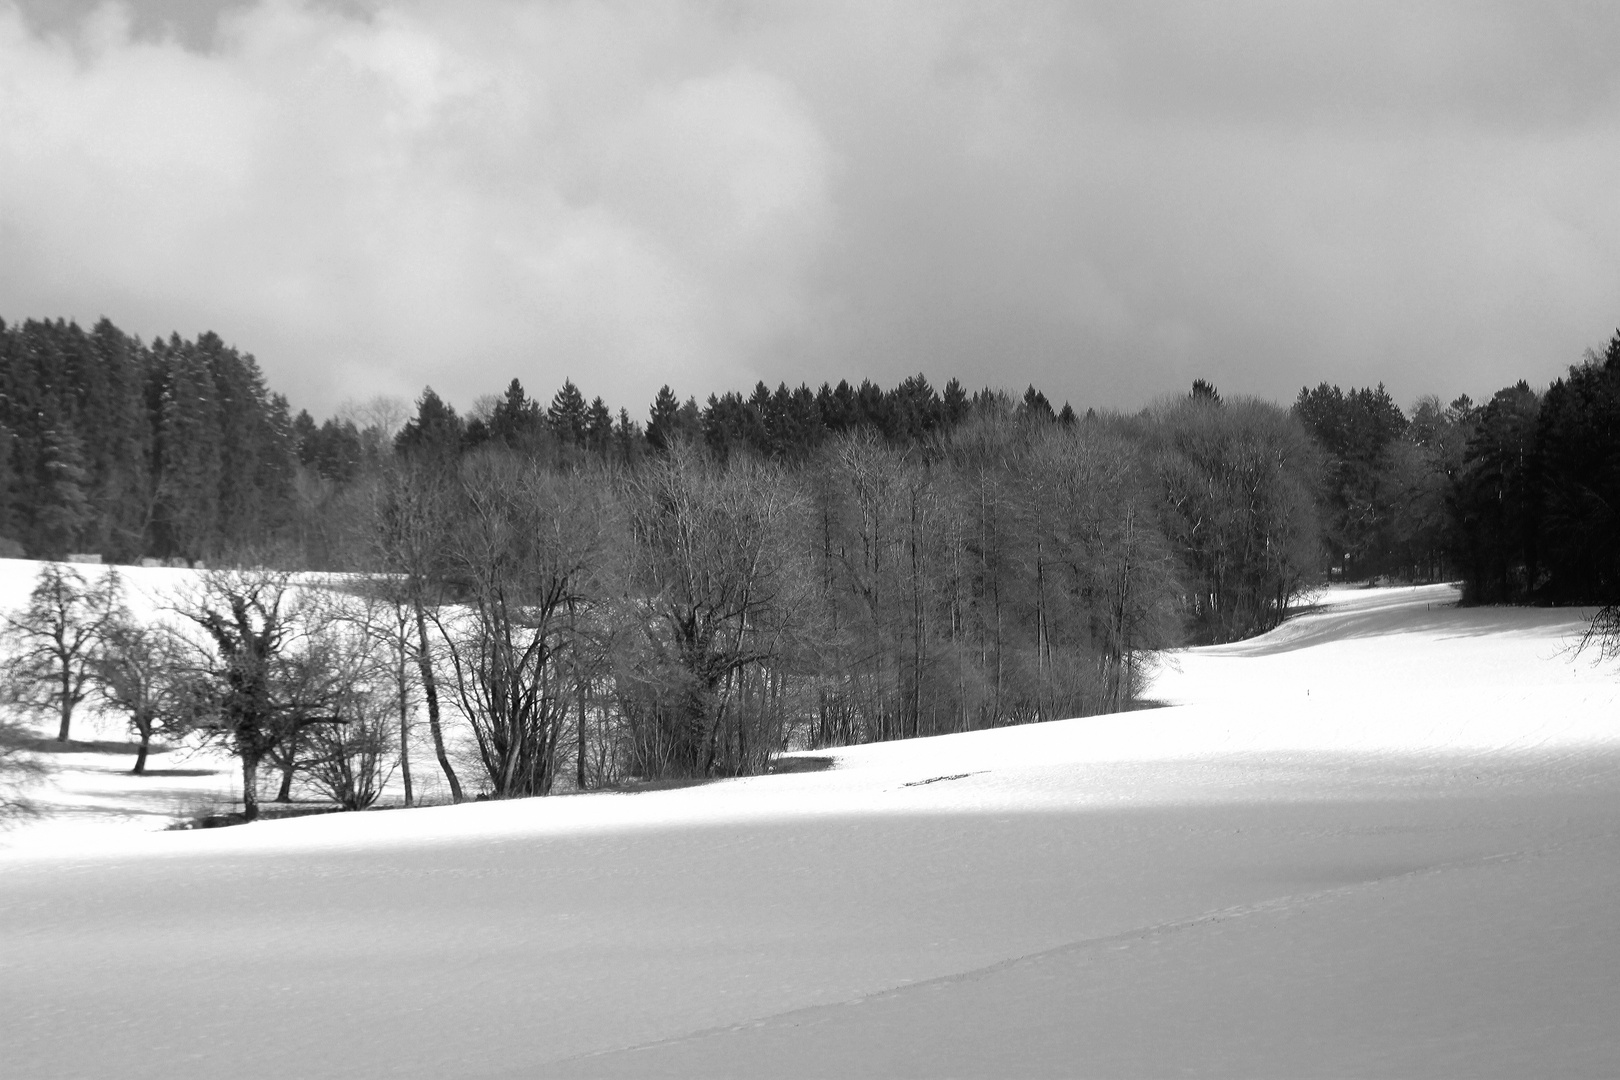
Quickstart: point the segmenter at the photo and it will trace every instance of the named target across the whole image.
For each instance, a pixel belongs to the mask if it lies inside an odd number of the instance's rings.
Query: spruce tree
[[[39,487],[39,503],[36,510],[36,532],[40,551],[50,557],[60,557],[79,548],[80,535],[92,524],[92,510],[87,493],[89,473],[84,464],[85,454],[82,442],[69,426],[63,425],[44,432],[41,460],[42,477]]]
[[[587,423],[587,410],[582,394],[569,378],[554,396],[547,412],[547,420],[559,439],[570,445],[579,446],[584,443]]]
[[[216,385],[206,355],[174,334],[161,354],[162,391],[156,448],[158,549],[193,561],[211,554],[218,537],[221,480],[224,470],[223,426]]]
[[[655,451],[666,452],[672,447],[678,426],[679,402],[667,384],[660,388],[650,409],[649,422],[646,431],[646,438],[649,444]]]
[[[592,400],[586,415],[586,443],[589,449],[600,454],[607,452],[611,446],[613,435],[613,417],[603,398],[598,396]]]
[[[539,403],[529,398],[519,380],[514,378],[492,412],[488,425],[490,439],[512,448],[532,448],[539,443],[545,424],[545,418]]]
[[[459,454],[465,426],[454,408],[445,403],[429,386],[417,401],[417,414],[402,427],[395,440],[396,451],[419,460],[449,461]]]

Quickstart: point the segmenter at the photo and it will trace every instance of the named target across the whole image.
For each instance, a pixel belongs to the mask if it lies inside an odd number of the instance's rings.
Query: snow
[[[307,818],[202,832],[149,832],[147,820],[69,828],[51,821],[0,840],[0,1074],[33,1077],[395,1077],[977,1075],[1511,1076],[1620,1074],[1620,1038],[1611,1032],[1620,956],[1612,914],[1620,875],[1620,678],[1569,653],[1587,613],[1568,610],[1460,610],[1444,587],[1330,590],[1317,610],[1258,640],[1168,656],[1150,693],[1164,709],[824,752],[834,768],[664,790]],[[59,806],[86,803],[90,780],[57,780]],[[111,772],[96,797],[117,801]]]

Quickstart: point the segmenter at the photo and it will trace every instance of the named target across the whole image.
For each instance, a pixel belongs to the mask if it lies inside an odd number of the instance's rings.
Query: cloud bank
[[[1037,385],[1077,406],[1134,407],[1204,376],[1230,392],[1289,398],[1306,382],[1386,383],[1403,402],[1423,392],[1485,394],[1521,376],[1545,382],[1620,324],[1620,70],[1620,17],[1609,7],[1042,4],[456,3],[85,4],[58,19],[0,0],[0,316],[108,317],[142,335],[211,329],[258,356],[273,385],[320,415],[345,398],[435,388],[463,405],[515,377],[547,396],[567,377],[639,415],[659,384],[693,395],[769,382],[871,377],[887,384],[917,370],[978,385]]]

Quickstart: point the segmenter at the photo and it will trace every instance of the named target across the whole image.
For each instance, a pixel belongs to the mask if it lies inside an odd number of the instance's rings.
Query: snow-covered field
[[[77,828],[51,821],[15,834],[0,853],[0,1075],[22,1077],[1013,1076],[1620,1076],[1620,674],[1568,656],[1583,612],[1455,608],[1448,587],[1330,591],[1320,610],[1251,643],[1178,653],[1152,689],[1164,709],[825,753],[835,768],[669,790],[310,818],[205,832],[154,833],[106,808]],[[203,778],[172,777],[176,800]]]

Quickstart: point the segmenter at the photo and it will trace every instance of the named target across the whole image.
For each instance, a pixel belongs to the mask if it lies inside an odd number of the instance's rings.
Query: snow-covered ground
[[[1584,623],[1580,611],[1456,609],[1449,588],[1332,590],[1318,610],[1259,640],[1170,657],[1151,692],[1165,709],[831,752],[835,768],[669,790],[321,817],[194,833],[44,825],[14,835],[0,859],[0,1075],[24,1077],[503,1077],[652,1075],[1435,1076],[1620,1075],[1614,1004],[1620,997],[1620,675],[1567,654]]]

